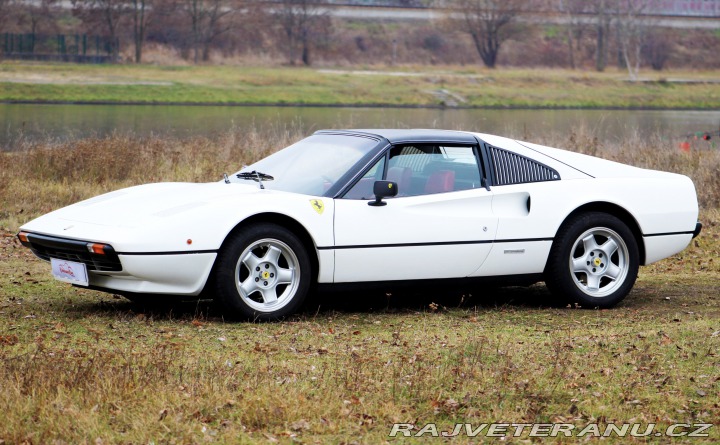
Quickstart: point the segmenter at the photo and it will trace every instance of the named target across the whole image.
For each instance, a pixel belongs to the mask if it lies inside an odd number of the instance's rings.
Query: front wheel
[[[545,272],[546,283],[552,292],[584,307],[610,308],[620,302],[631,290],[637,277],[639,265],[639,252],[636,240],[631,230],[619,219],[609,214],[597,212],[589,212],[575,217],[564,224],[558,233],[552,247]]]
[[[269,223],[251,226],[233,235],[220,252],[215,270],[215,283],[216,297],[225,309],[232,315],[253,320],[271,321],[281,319],[297,311],[307,295],[311,280],[311,269],[309,257],[301,241],[290,231],[284,227]]]

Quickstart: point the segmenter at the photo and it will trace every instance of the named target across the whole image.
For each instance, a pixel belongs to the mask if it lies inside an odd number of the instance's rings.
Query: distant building
[[[659,15],[682,16],[705,17],[720,17],[720,0],[652,0],[648,10],[654,14]]]
[[[433,3],[438,3],[434,0],[327,0],[328,3],[339,5],[354,6],[383,7],[395,7],[424,8],[431,7]]]
[[[638,2],[650,2],[646,9],[647,12],[652,15],[673,16],[698,17],[720,17],[720,0],[634,0]],[[404,7],[417,8],[424,8],[443,5],[451,5],[454,0],[327,0],[330,4],[353,6],[382,7],[393,7],[400,8]],[[537,10],[542,9],[542,5],[547,3],[535,0],[528,0],[528,4],[534,2],[538,5]]]

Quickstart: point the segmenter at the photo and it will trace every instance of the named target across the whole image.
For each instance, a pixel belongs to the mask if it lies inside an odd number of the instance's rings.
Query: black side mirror
[[[374,206],[384,206],[388,204],[381,199],[385,198],[397,196],[398,190],[397,183],[389,181],[375,181],[373,189],[375,196],[375,201],[370,201],[367,205]]]

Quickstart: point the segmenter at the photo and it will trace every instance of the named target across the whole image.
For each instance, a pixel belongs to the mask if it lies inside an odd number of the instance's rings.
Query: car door
[[[480,167],[480,159],[477,146],[438,144],[404,144],[390,147],[382,158],[369,168],[345,195],[335,200],[335,266],[334,279],[335,283],[350,282],[431,279],[465,277],[478,269],[488,256],[499,223],[492,211],[492,192],[485,188]],[[398,196],[385,200],[385,206],[370,206],[374,181],[383,179],[398,183]]]

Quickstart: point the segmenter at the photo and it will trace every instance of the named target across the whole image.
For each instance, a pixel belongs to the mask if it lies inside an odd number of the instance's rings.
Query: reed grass
[[[172,181],[203,182],[219,180],[224,172],[232,172],[306,136],[299,127],[289,126],[261,130],[255,129],[243,130],[236,128],[214,138],[199,137],[179,138],[154,136],[140,137],[119,134],[97,138],[87,138],[65,142],[51,141],[20,141],[14,152],[0,152],[0,226],[14,230],[24,221],[49,211],[104,192],[141,183]],[[720,152],[712,149],[697,149],[687,153],[678,148],[680,142],[656,136],[631,136],[621,141],[601,140],[589,129],[581,127],[569,135],[550,134],[532,138],[532,142],[563,148],[641,167],[680,173],[689,176],[695,182],[700,205],[707,209],[720,207]],[[527,135],[515,134],[510,130],[508,136],[522,138]]]

